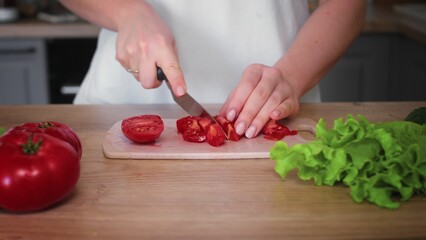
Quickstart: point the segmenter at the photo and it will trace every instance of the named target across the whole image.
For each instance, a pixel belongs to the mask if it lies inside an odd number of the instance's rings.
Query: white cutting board
[[[181,135],[177,133],[176,124],[176,119],[163,119],[165,128],[159,139],[152,143],[146,144],[142,144],[134,143],[126,138],[121,131],[121,121],[114,124],[107,132],[103,141],[103,150],[105,157],[113,159],[240,159],[269,158],[269,152],[276,142],[263,138],[263,134],[251,139],[243,138],[237,142],[227,140],[224,144],[218,147],[213,147],[206,142],[202,143],[195,143],[184,141]],[[304,118],[297,118],[283,122],[291,130],[299,130],[308,131],[315,134],[315,130],[316,122],[310,119]],[[299,143],[305,143],[309,142],[298,134],[293,136],[287,136],[281,140],[286,142],[289,146]]]

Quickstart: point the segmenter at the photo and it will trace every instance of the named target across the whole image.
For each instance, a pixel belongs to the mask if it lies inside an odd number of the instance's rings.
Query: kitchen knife
[[[220,124],[204,109],[194,98],[187,93],[184,95],[179,97],[175,95],[168,80],[163,71],[160,67],[157,67],[157,77],[159,81],[165,80],[167,85],[170,90],[172,95],[175,102],[190,115],[193,116],[198,116],[210,119],[212,122],[217,123],[222,131],[228,140],[228,136],[227,134]]]

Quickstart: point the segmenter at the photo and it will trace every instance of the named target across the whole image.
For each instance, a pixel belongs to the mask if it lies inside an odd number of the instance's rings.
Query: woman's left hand
[[[278,120],[294,114],[299,111],[299,101],[289,81],[284,78],[282,73],[278,68],[257,64],[252,64],[246,68],[243,74],[239,85],[234,89],[221,109],[219,114],[226,117],[229,121],[235,121],[235,127],[237,134],[241,135],[245,134],[246,138],[251,138],[257,136],[262,128],[271,119]]]

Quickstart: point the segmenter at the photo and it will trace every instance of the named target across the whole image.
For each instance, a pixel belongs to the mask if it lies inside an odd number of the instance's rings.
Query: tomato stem
[[[52,123],[48,122],[43,122],[37,127],[42,128],[49,128],[54,126]]]
[[[24,144],[19,145],[21,146],[24,153],[24,154],[28,155],[32,155],[36,153],[39,149],[42,143],[43,138],[42,140],[41,138],[38,142],[33,142],[33,140],[34,134],[31,134],[28,138],[27,142]]]

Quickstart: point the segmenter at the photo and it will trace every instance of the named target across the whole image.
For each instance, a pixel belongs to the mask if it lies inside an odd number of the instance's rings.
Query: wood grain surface
[[[426,196],[417,196],[404,203],[396,210],[383,209],[366,202],[357,205],[350,197],[348,188],[341,185],[331,187],[317,186],[312,182],[299,180],[294,171],[284,181],[274,171],[274,163],[271,159],[196,160],[133,160],[119,161],[105,158],[102,149],[102,142],[105,134],[112,125],[123,118],[139,114],[156,113],[165,118],[177,118],[185,114],[174,105],[76,105],[4,106],[0,107],[0,126],[7,128],[26,122],[53,120],[67,123],[74,128],[82,140],[83,148],[80,179],[73,193],[62,202],[44,211],[30,214],[14,214],[0,210],[0,239],[212,239],[426,239]],[[302,104],[298,117],[307,117],[316,121],[323,117],[330,125],[334,119],[351,115],[363,114],[372,122],[401,120],[415,107],[426,106],[426,102],[395,102],[379,103],[340,103]],[[220,106],[208,104],[207,109],[213,114],[217,112]]]

